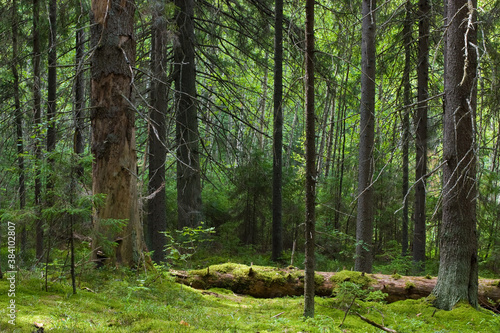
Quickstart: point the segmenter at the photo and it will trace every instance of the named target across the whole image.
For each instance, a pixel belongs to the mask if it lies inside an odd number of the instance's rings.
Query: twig
[[[281,315],[285,313],[285,311],[282,312],[277,314],[271,317],[272,318],[276,318]]]
[[[364,321],[370,324],[371,325],[376,327],[384,331],[393,333],[397,333],[398,332],[394,330],[383,326],[367,318],[356,312],[353,312],[358,316]]]

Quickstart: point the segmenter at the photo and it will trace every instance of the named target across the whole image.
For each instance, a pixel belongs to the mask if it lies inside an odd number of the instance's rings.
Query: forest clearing
[[[500,332],[500,74],[500,0],[91,0],[0,0],[0,287],[1,332],[184,332]]]

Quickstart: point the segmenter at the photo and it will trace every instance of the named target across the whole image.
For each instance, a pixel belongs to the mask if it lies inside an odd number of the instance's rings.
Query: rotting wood
[[[172,271],[171,274],[175,276],[177,282],[198,289],[223,288],[229,289],[238,294],[243,294],[261,298],[268,298],[290,296],[303,296],[304,284],[304,272],[296,269],[275,269],[276,279],[269,279],[270,267],[266,272],[266,276],[260,273],[254,266],[249,274],[237,274],[219,272],[215,269],[197,271],[201,274],[193,274],[193,272],[179,271]],[[407,276],[395,276],[380,274],[365,274],[374,281],[369,285],[375,290],[379,290],[388,294],[386,301],[390,303],[401,300],[412,299],[418,299],[429,296],[437,281],[437,277]],[[498,313],[500,312],[500,279],[479,279],[479,304],[483,307]],[[316,275],[322,277],[322,283],[316,285],[316,296],[331,296],[335,285],[331,278],[338,273],[330,272],[316,272]]]

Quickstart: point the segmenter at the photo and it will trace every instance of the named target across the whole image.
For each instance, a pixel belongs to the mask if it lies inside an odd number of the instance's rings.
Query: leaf
[[[181,325],[188,327],[191,325],[183,320],[181,320],[180,322],[180,326]]]

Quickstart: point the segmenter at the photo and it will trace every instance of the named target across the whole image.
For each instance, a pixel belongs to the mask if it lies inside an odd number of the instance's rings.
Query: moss
[[[432,276],[429,274],[428,274],[424,277],[427,279],[432,279]]]
[[[405,289],[408,290],[413,289],[411,288],[415,288],[415,283],[408,281],[406,281],[405,285]]]
[[[343,270],[337,273],[330,278],[330,281],[335,285],[337,285],[343,282],[348,281],[352,282],[364,287],[368,287],[374,280],[366,275],[359,272]]]
[[[391,277],[395,280],[397,280],[401,278],[401,275],[397,273],[394,273]]]

